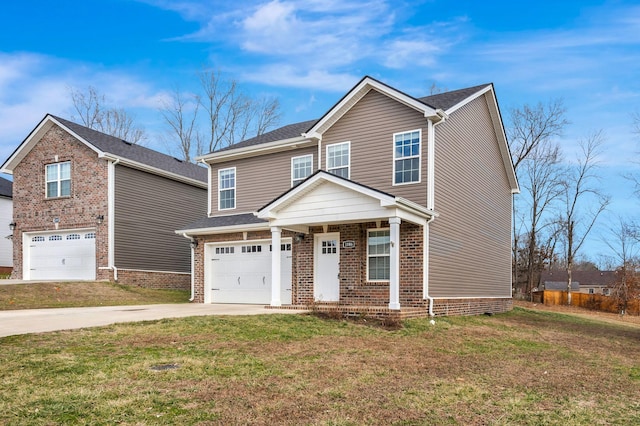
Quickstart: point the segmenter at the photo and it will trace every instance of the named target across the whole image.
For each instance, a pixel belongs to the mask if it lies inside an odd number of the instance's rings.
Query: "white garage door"
[[[95,280],[96,274],[95,243],[95,232],[88,230],[82,231],[64,231],[52,233],[31,234],[27,236],[29,247],[25,254],[28,258],[26,264],[29,270],[28,278],[32,280]]]
[[[212,245],[209,249],[210,272],[207,287],[211,293],[211,302],[216,303],[232,303],[269,304],[271,300],[271,246],[270,241],[259,241],[217,245]],[[292,254],[290,242],[282,242],[281,247],[281,303],[286,304],[291,304],[292,294],[291,295]]]

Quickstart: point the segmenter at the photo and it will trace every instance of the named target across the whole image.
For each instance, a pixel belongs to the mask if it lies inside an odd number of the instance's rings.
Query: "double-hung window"
[[[46,198],[52,198],[70,196],[71,194],[71,164],[69,161],[63,162],[46,165]]]
[[[223,210],[234,209],[236,206],[236,167],[231,167],[233,168],[220,169],[218,173],[218,180],[219,210]]]
[[[368,281],[389,281],[390,277],[390,229],[381,230],[377,229],[375,230],[369,230],[367,236],[367,277]]]
[[[313,166],[313,154],[308,155],[293,157],[291,160],[291,187],[296,186],[312,174]]]
[[[394,134],[394,185],[413,183],[420,183],[421,147],[421,129],[412,131]]]
[[[327,171],[338,176],[348,179],[350,178],[350,142],[344,142],[330,145],[327,145],[326,151],[327,163]]]

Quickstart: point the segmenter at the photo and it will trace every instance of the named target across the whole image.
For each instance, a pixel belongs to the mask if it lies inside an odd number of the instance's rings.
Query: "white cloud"
[[[285,64],[275,64],[251,70],[242,74],[241,79],[274,86],[294,88],[302,88],[332,92],[343,92],[351,88],[362,76],[345,73],[331,73],[325,70],[304,69]]]

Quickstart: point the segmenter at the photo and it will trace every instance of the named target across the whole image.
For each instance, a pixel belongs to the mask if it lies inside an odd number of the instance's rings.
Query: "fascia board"
[[[48,114],[45,117],[27,137],[2,166],[0,171],[4,173],[12,174],[13,170],[40,140],[53,125],[53,124],[57,125],[96,153],[101,154],[101,151],[87,141],[85,140]]]
[[[113,161],[119,161],[119,164],[125,165],[139,170],[188,184],[194,186],[206,189],[208,188],[207,182],[204,182],[160,169],[141,163],[110,153],[101,153],[98,157]]]
[[[266,154],[273,152],[277,152],[290,150],[311,145],[315,145],[315,141],[307,137],[298,137],[270,142],[251,146],[217,152],[196,157],[196,161],[203,161],[209,164],[219,162]]]

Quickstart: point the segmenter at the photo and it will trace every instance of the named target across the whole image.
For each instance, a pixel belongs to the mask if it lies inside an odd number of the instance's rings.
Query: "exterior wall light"
[[[96,217],[96,221],[98,225],[102,224],[104,220],[104,215],[99,215],[97,216]]]
[[[198,241],[194,239],[192,241],[191,239],[190,245],[191,249],[195,249],[198,245]]]
[[[16,222],[11,222],[9,225],[10,230],[13,231],[15,230],[17,225]]]

